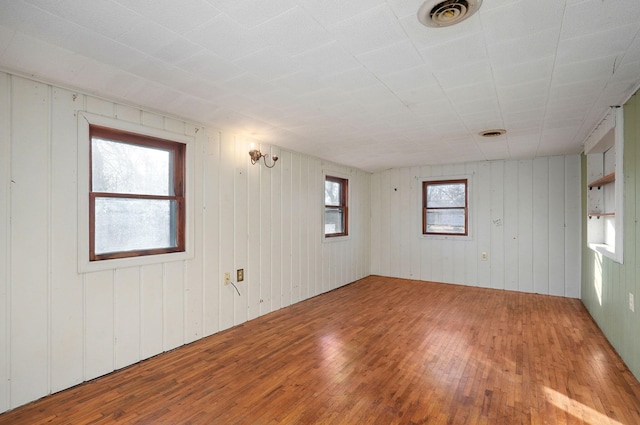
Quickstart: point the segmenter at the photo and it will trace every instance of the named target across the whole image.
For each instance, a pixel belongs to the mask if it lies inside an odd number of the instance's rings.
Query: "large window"
[[[326,175],[325,180],[325,204],[324,227],[325,237],[348,236],[348,180],[343,178],[335,177]]]
[[[447,235],[468,236],[468,179],[458,179],[455,180],[424,181],[422,190],[423,194],[423,210],[422,214],[423,228],[423,234],[428,235]]]
[[[185,144],[97,126],[91,126],[89,214],[89,261],[169,253],[185,251]]]

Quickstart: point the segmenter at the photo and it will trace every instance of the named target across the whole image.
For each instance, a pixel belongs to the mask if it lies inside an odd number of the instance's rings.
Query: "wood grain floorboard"
[[[550,424],[627,425],[640,424],[640,386],[592,320],[580,300],[557,297],[371,276],[339,289],[280,310],[241,325],[0,415],[0,425],[13,424],[462,424]]]

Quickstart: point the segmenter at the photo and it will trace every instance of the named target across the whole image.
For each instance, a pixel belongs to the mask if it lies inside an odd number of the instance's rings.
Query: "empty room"
[[[640,6],[639,0],[0,0],[0,424],[533,424],[640,425],[640,312],[635,312],[640,286]]]

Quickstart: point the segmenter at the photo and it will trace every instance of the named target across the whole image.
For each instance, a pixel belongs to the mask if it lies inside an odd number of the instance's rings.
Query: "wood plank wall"
[[[582,300],[592,316],[616,350],[637,378],[640,379],[640,315],[640,226],[637,222],[640,218],[640,197],[638,193],[640,189],[640,95],[636,92],[624,106],[624,143],[623,166],[624,176],[616,175],[616,179],[624,178],[624,263],[620,264],[603,255],[592,250],[583,244],[582,274]],[[587,212],[585,200],[583,204],[583,235],[586,241]],[[629,309],[629,293],[634,295],[635,311]],[[583,163],[583,172],[586,178],[586,159]],[[583,186],[584,197],[586,201],[586,186]]]
[[[387,276],[563,296],[578,298],[580,294],[581,193],[580,156],[574,155],[507,161],[492,161],[452,165],[415,167],[389,170],[372,175],[372,242],[371,257],[372,273]],[[462,175],[471,176],[471,226],[472,238],[468,240],[421,237],[421,180],[425,178],[443,178]],[[481,261],[481,252],[488,253],[488,261]]]
[[[318,159],[262,145],[263,150],[282,157],[274,169],[251,165],[248,158],[249,142],[216,130],[13,75],[0,72],[0,412],[85,381],[356,280],[370,274],[370,174],[323,162]],[[88,178],[77,173],[77,110],[196,137],[194,212],[195,257],[189,260],[86,273],[78,273],[78,179]],[[350,238],[341,242],[322,242],[323,174],[328,169],[349,176],[351,195]],[[245,268],[245,281],[239,284],[240,297],[230,285],[222,286],[222,273],[230,272],[235,281],[235,269]]]

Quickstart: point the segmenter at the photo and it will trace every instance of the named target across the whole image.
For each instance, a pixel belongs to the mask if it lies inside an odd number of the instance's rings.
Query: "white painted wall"
[[[334,165],[301,154],[271,149],[282,158],[274,169],[249,164],[248,142],[208,128],[0,72],[0,412],[85,381],[356,280],[370,274],[370,174]],[[89,178],[78,173],[76,111],[84,111],[195,137],[195,232],[195,257],[187,260],[87,273],[78,273],[78,179]],[[322,243],[323,172],[327,168],[350,176],[351,205],[350,238],[341,242]],[[245,281],[239,284],[240,297],[231,286],[222,286],[222,273],[245,268]]]
[[[563,296],[578,298],[580,293],[581,229],[580,157],[576,155],[513,161],[497,161],[439,166],[429,166],[386,170],[372,175],[372,221],[371,272],[378,275]],[[421,237],[421,178],[436,177],[472,175],[471,200],[471,240]],[[488,261],[481,261],[481,252],[488,252]]]

